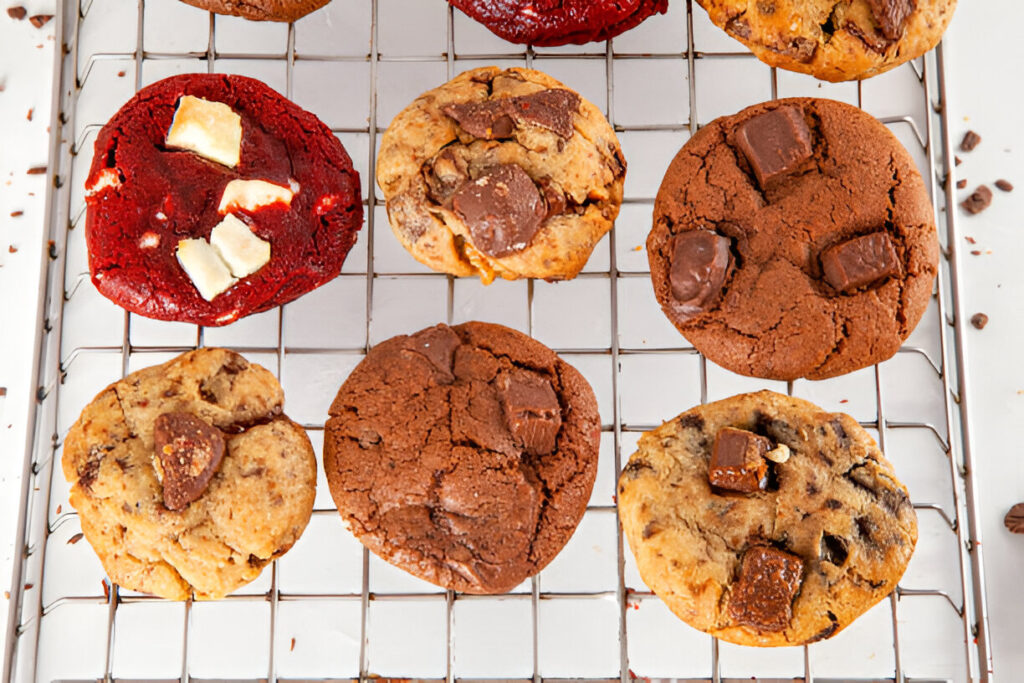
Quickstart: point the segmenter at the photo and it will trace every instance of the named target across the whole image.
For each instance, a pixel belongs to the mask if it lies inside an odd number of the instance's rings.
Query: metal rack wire
[[[668,134],[676,147],[708,119],[697,105],[708,93],[697,86],[701,64],[719,64],[742,83],[766,73],[772,98],[786,94],[779,75],[730,44],[701,49],[692,0],[675,3],[676,20],[685,22],[685,42],[671,50],[633,51],[619,49],[617,41],[561,50],[524,49],[484,37],[478,49],[462,49],[457,32],[476,30],[445,5],[443,50],[435,54],[391,54],[381,48],[382,8],[391,19],[414,0],[334,0],[369,21],[367,51],[297,50],[297,24],[288,24],[284,52],[242,52],[219,49],[218,33],[237,25],[211,14],[206,19],[206,50],[146,50],[147,12],[175,0],[129,0],[135,9],[135,49],[105,50],[115,36],[106,32],[95,50],[83,45],[84,27],[98,6],[93,0],[66,0],[58,5],[58,42],[66,48],[55,70],[49,214],[50,261],[39,318],[39,385],[34,442],[27,446],[19,550],[12,590],[4,680],[229,678],[243,680],[351,679],[387,675],[454,680],[483,676],[460,668],[459,606],[480,605],[482,623],[491,628],[504,618],[499,606],[519,605],[521,658],[513,673],[489,672],[491,678],[630,680],[651,675],[679,680],[895,681],[991,681],[992,675],[967,418],[962,389],[967,379],[962,356],[952,158],[941,50],[901,69],[916,92],[915,110],[881,118],[903,138],[922,165],[935,205],[944,249],[940,277],[927,322],[893,360],[854,381],[788,384],[784,389],[828,403],[860,405],[859,418],[900,467],[898,445],[908,433],[931,443],[943,460],[927,464],[927,477],[943,481],[944,493],[934,499],[913,499],[920,516],[938,522],[937,539],[956,568],[951,586],[923,571],[922,586],[902,586],[876,611],[871,631],[889,630],[882,655],[863,644],[866,633],[840,634],[849,656],[837,666],[819,645],[790,650],[780,660],[683,630],[665,645],[698,666],[645,662],[639,646],[662,630],[632,615],[659,602],[639,581],[617,526],[604,548],[615,580],[583,591],[543,573],[502,599],[458,594],[422,584],[377,584],[371,579],[388,571],[358,545],[347,557],[352,578],[347,590],[293,591],[282,585],[280,559],[256,583],[216,604],[227,612],[218,623],[240,629],[258,611],[259,635],[246,652],[266,653],[266,662],[212,675],[196,669],[196,655],[212,632],[194,613],[211,605],[175,605],[74,576],[90,574],[85,561],[66,557],[78,521],[65,500],[59,466],[62,436],[83,402],[104,384],[135,369],[204,344],[225,344],[228,338],[209,330],[154,323],[119,312],[120,332],[79,335],[94,310],[101,320],[112,320],[81,267],[82,204],[73,186],[89,166],[92,137],[106,118],[91,119],[82,94],[92,79],[115,84],[133,66],[135,91],[148,82],[145,66],[180,61],[212,73],[225,63],[284,64],[283,94],[294,97],[297,63],[365,64],[369,97],[365,126],[332,126],[362,168],[366,208],[365,255],[353,253],[338,281],[347,293],[365,293],[363,339],[350,343],[304,345],[293,331],[297,303],[262,318],[255,335],[239,334],[231,346],[273,369],[287,390],[315,381],[305,360],[337,364],[333,382],[380,338],[421,327],[411,305],[393,304],[394,295],[425,286],[445,300],[433,309],[451,323],[480,308],[467,303],[462,283],[402,261],[382,267],[381,200],[372,188],[377,140],[387,122],[381,114],[382,65],[391,77],[420,63],[441,67],[448,78],[480,62],[586,66],[604,79],[603,100],[589,93],[621,135]],[[584,297],[599,292],[608,310],[595,312],[598,333],[551,332],[549,309],[573,302],[573,285],[520,284],[525,307],[517,325],[571,358],[603,395],[604,479],[612,482],[638,434],[690,405],[669,404],[653,417],[635,407],[637,374],[628,368],[653,361],[682,370],[670,380],[693,384],[692,399],[706,402],[727,388],[756,386],[713,367],[676,335],[659,343],[657,326],[647,338],[624,333],[640,316],[635,295],[649,276],[627,245],[647,228],[628,219],[650,207],[656,185],[628,186],[624,212],[616,229],[580,278]],[[673,121],[629,121],[616,116],[618,67],[631,62],[653,69],[657,61],[677,70],[685,82],[664,84],[673,91],[685,89],[687,114]],[[296,644],[282,625],[282,611],[296,605],[310,609],[309,618],[324,625],[340,612],[352,617],[339,631],[351,631],[348,658],[326,654],[326,665],[307,677],[281,673]],[[396,645],[371,624],[372,606],[392,603],[402,610],[425,604],[441,621],[399,639],[401,647],[443,650],[443,658],[423,666],[407,651],[385,672],[375,652]],[[168,675],[164,648],[141,649],[150,660],[121,675],[118,638],[139,644],[130,631],[151,628],[159,618],[127,616],[135,607],[180,617],[180,665]],[[587,605],[599,605],[614,637],[587,641],[574,656],[549,657],[554,604],[584,634],[586,617],[571,618]],[[906,359],[925,370],[935,418],[904,419],[904,413],[921,414],[892,384],[914,383]],[[953,635],[903,614],[912,601],[938,606],[939,618],[956,622]],[[380,323],[381,298],[409,319],[408,327],[392,330]],[[614,500],[594,494],[587,516],[614,521]],[[954,654],[922,666],[908,654],[923,647]],[[605,670],[589,661],[597,643],[616,647]],[[315,438],[323,428],[323,414],[304,409],[302,422]],[[860,83],[843,90],[863,107],[866,87]],[[318,498],[313,523],[337,514]],[[585,571],[590,554],[575,554],[568,572]],[[330,315],[337,303],[319,298],[314,312]],[[434,85],[407,74],[413,94]],[[887,661],[882,667],[865,665],[876,654]],[[814,675],[820,661],[832,662],[824,675]],[[610,367],[610,372],[595,380],[596,367]],[[323,21],[322,10],[302,22]],[[110,65],[126,67],[115,78]],[[365,159],[355,152],[365,142]]]

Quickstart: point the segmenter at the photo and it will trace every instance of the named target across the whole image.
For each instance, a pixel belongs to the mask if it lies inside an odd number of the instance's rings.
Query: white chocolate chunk
[[[189,95],[180,98],[174,118],[166,138],[167,147],[192,151],[203,157],[232,168],[239,164],[242,133],[241,117],[226,104],[209,101]]]
[[[236,278],[241,278],[256,272],[270,260],[271,252],[271,245],[254,234],[247,225],[232,214],[228,214],[212,231],[210,237],[210,243]]]
[[[788,446],[780,443],[772,450],[767,452],[764,457],[769,460],[776,463],[785,463],[790,457],[791,452]]]
[[[277,203],[282,203],[289,207],[294,194],[298,191],[298,184],[293,188],[275,184],[262,180],[246,180],[236,179],[229,182],[224,189],[218,210],[223,215],[237,209],[252,211]]]
[[[158,246],[160,242],[160,236],[152,231],[146,231],[140,238],[138,243],[141,249],[149,249]]]
[[[113,168],[103,168],[97,175],[91,185],[87,186],[86,191],[87,196],[92,196],[97,194],[108,187],[118,188],[122,183],[119,171]]]
[[[221,259],[217,251],[204,238],[182,240],[178,242],[176,253],[179,262],[194,284],[202,297],[208,301],[212,301],[215,297],[229,288],[236,282],[227,266]]]

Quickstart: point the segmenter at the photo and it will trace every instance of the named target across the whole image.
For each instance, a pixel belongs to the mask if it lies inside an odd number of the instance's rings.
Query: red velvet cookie
[[[632,28],[654,14],[667,12],[668,0],[449,0],[450,4],[485,26],[495,34],[510,42],[540,46],[554,46],[607,40]]]
[[[216,326],[287,303],[336,277],[363,221],[359,178],[343,146],[323,123],[258,81],[240,76],[192,74],[167,78],[144,89],[122,107],[99,133],[88,181],[86,234],[92,281],[103,295],[130,311],[152,318]]]

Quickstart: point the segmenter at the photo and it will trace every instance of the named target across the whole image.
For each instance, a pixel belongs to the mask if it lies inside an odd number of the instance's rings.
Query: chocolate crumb
[[[17,20],[23,20],[27,15],[27,11],[24,7],[20,6],[15,6],[7,8],[7,13],[10,18]]]
[[[45,174],[47,171],[47,166],[43,165],[44,166],[37,166],[29,168],[26,173],[29,175],[34,175]]]
[[[6,387],[0,387],[0,397],[2,397],[6,396],[7,392],[7,391]]]
[[[967,185],[967,181],[966,179],[962,179],[958,181],[957,180],[956,187],[959,189],[964,189]]]
[[[29,18],[29,20],[35,28],[41,28],[50,21],[53,17],[53,15],[35,15]]]
[[[10,254],[16,253],[18,252],[18,248],[13,245],[10,245],[8,250]]]
[[[81,532],[74,534],[74,535],[68,539],[67,544],[73,545],[79,542],[85,535]]]
[[[59,515],[62,511],[62,505],[58,505],[55,511],[55,514]]]
[[[973,315],[970,320],[971,324],[976,328],[980,330],[986,326],[988,322],[988,316],[985,314],[980,312]]]
[[[954,157],[955,165],[957,166],[961,165],[962,161],[958,156],[956,156]]]
[[[985,185],[980,185],[970,196],[960,204],[966,212],[973,215],[980,213],[989,207],[992,201],[992,191]]]
[[[1013,533],[1024,533],[1024,503],[1018,503],[1011,507],[1004,518],[1004,523],[1007,529]]]
[[[25,583],[23,589],[26,591],[31,590],[34,586],[34,584],[30,583]]]
[[[965,236],[965,240],[970,244],[976,244],[976,239],[970,236]]]
[[[122,70],[117,73],[118,78],[119,77],[123,77],[126,75],[126,71]]]
[[[22,216],[24,212],[21,210],[17,210],[10,213],[10,216],[13,218]]]
[[[1005,192],[1013,192],[1014,186],[1010,182],[1004,179],[999,179],[994,183],[997,188]]]
[[[981,255],[982,252],[979,250],[972,250],[970,253],[973,255]]]
[[[293,637],[290,642],[290,651],[294,651],[296,642],[296,639]]]
[[[105,579],[101,581],[103,591],[104,599],[109,601],[110,597],[110,586]]]
[[[981,141],[981,136],[970,129],[964,136],[960,146],[960,150],[967,152],[973,151]]]
[[[29,121],[33,121],[34,108],[30,108],[27,113],[26,119]]]

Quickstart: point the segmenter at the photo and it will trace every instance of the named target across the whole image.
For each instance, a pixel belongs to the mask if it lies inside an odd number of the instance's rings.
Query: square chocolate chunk
[[[800,108],[785,106],[751,118],[739,126],[736,135],[737,144],[751,167],[761,188],[765,189],[770,182],[777,177],[792,172],[813,155],[811,136]]]
[[[800,558],[771,546],[763,545],[749,548],[743,556],[739,579],[732,587],[728,609],[731,617],[736,623],[767,631],[782,631],[788,626],[792,617],[792,602],[802,583],[803,562]]]
[[[709,480],[712,485],[719,488],[748,493],[756,492],[764,486],[768,465],[764,455],[771,447],[771,441],[765,437],[740,429],[725,427],[717,432],[709,468]]]
[[[877,232],[852,239],[829,248],[822,253],[821,261],[826,281],[838,291],[848,293],[873,284],[899,273],[898,257],[889,235],[884,232]]]

